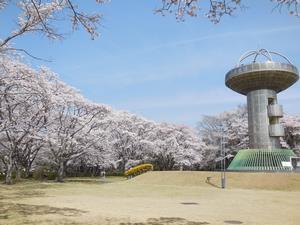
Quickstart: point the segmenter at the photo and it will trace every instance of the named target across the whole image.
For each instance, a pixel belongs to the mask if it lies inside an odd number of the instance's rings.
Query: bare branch
[[[11,51],[17,51],[25,53],[27,55],[32,58],[36,60],[38,60],[46,62],[52,62],[51,60],[45,59],[38,57],[35,56],[31,54],[26,50],[25,49],[13,48],[7,48],[1,49],[0,47],[0,52]]]
[[[97,26],[98,24],[99,26],[99,20],[101,19],[101,15],[97,14],[92,15],[88,15],[84,13],[80,12],[76,10],[77,7],[70,1],[72,0],[67,0],[69,7],[71,10],[73,14],[72,18],[71,19],[73,28],[75,31],[78,27],[78,24],[81,24],[84,28],[91,36],[92,40],[93,39],[99,34],[96,32]],[[103,1],[96,1],[99,2],[105,2]]]

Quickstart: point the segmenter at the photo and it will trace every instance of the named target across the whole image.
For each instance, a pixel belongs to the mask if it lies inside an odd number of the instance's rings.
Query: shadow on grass
[[[22,190],[24,191],[18,190],[14,190],[14,191],[2,193],[0,193],[0,201],[7,200],[18,200],[28,198],[37,197],[41,197],[46,196],[45,193],[45,192],[37,190]]]
[[[75,222],[71,220],[65,219],[60,219],[59,222],[48,219],[43,219],[45,220],[23,220],[22,222],[15,224],[18,225],[49,225],[78,225],[82,225],[82,223]]]
[[[64,208],[53,207],[45,205],[38,205],[22,204],[16,203],[0,202],[0,220],[3,219],[9,219],[9,217],[13,215],[15,216],[16,214],[23,217],[34,215],[40,215],[53,214],[65,216],[77,216],[88,212],[74,208],[68,208],[64,207]]]
[[[0,182],[0,186],[2,190],[27,190],[35,188],[36,189],[44,189],[48,188],[50,184],[55,183],[52,181],[40,181],[29,179],[21,179],[21,180],[11,185],[7,185],[2,182]]]
[[[56,183],[52,181],[46,182],[37,181],[33,180],[21,180],[21,181],[15,184],[11,185],[0,184],[0,201],[13,200],[17,200],[36,197],[45,197],[47,196],[45,191],[46,189],[55,187],[55,189],[63,188],[63,186]]]
[[[120,223],[120,225],[167,225],[165,224],[172,225],[178,225],[176,224],[185,225],[207,225],[211,223],[205,222],[199,222],[187,220],[183,218],[177,217],[161,217],[159,218],[149,218],[146,222],[142,222],[132,223],[131,222],[125,223]]]
[[[68,179],[64,181],[67,183],[73,183],[88,184],[101,184],[114,183],[117,181],[106,180],[102,179],[104,180],[96,179],[89,179],[91,180],[87,179]]]
[[[219,188],[220,190],[221,186],[215,184],[209,181],[206,182],[206,183],[213,187],[218,188]]]
[[[243,224],[243,222],[236,220],[225,220],[224,223],[229,224]]]
[[[83,183],[89,184],[93,183],[94,184],[102,184],[115,183],[125,181],[127,180],[123,177],[117,178],[101,178],[97,177],[91,178],[84,178],[86,177],[80,178],[76,177],[74,178],[66,178],[65,181],[67,183],[71,183],[75,182],[76,183],[80,183],[85,184]]]

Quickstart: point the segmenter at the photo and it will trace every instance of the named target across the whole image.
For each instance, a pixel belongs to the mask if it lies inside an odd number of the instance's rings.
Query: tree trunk
[[[64,182],[64,163],[62,160],[59,165],[57,177],[56,181],[57,179],[57,182]]]
[[[10,156],[9,161],[7,165],[6,172],[5,184],[6,184],[10,185],[13,184],[12,176],[13,166],[13,161],[12,156]]]
[[[127,160],[123,158],[123,159],[120,164],[120,167],[121,171],[119,172],[124,173],[126,170],[126,165],[128,161],[129,160]]]
[[[21,179],[21,169],[22,167],[18,165],[17,167],[16,165],[16,179],[15,177],[16,181],[20,181]]]
[[[25,178],[29,178],[30,176],[30,169],[31,168],[27,167],[25,169]]]
[[[30,172],[32,164],[33,161],[29,161],[26,163],[25,170],[25,175],[24,173],[25,178],[29,178],[31,176]]]

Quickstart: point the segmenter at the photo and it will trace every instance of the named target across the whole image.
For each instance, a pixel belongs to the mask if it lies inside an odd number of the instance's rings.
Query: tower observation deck
[[[248,121],[249,145],[250,149],[254,149],[260,153],[256,155],[269,155],[273,157],[270,152],[278,154],[285,150],[280,150],[280,137],[284,137],[284,129],[278,120],[283,116],[283,110],[282,106],[278,104],[277,98],[277,94],[293,85],[299,78],[299,73],[297,68],[292,64],[288,58],[276,52],[260,49],[260,50],[248,52],[241,56],[236,67],[231,70],[226,74],[225,83],[227,87],[243,95],[247,95]],[[245,155],[252,153],[250,150],[242,150],[246,153]],[[266,160],[272,164],[274,164],[270,158]],[[249,156],[247,156],[258,162],[261,161]],[[241,158],[241,153],[239,151],[239,158]],[[276,61],[272,59],[276,57]],[[248,159],[247,162],[252,160]]]

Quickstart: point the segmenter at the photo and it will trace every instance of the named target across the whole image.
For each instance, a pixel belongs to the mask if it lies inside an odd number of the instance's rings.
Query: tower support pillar
[[[282,117],[282,107],[277,104],[277,96],[276,91],[268,89],[261,89],[259,90],[250,91],[247,95],[248,118],[249,136],[249,147],[255,149],[280,149],[280,137],[284,135],[283,129],[279,122],[279,118]]]

